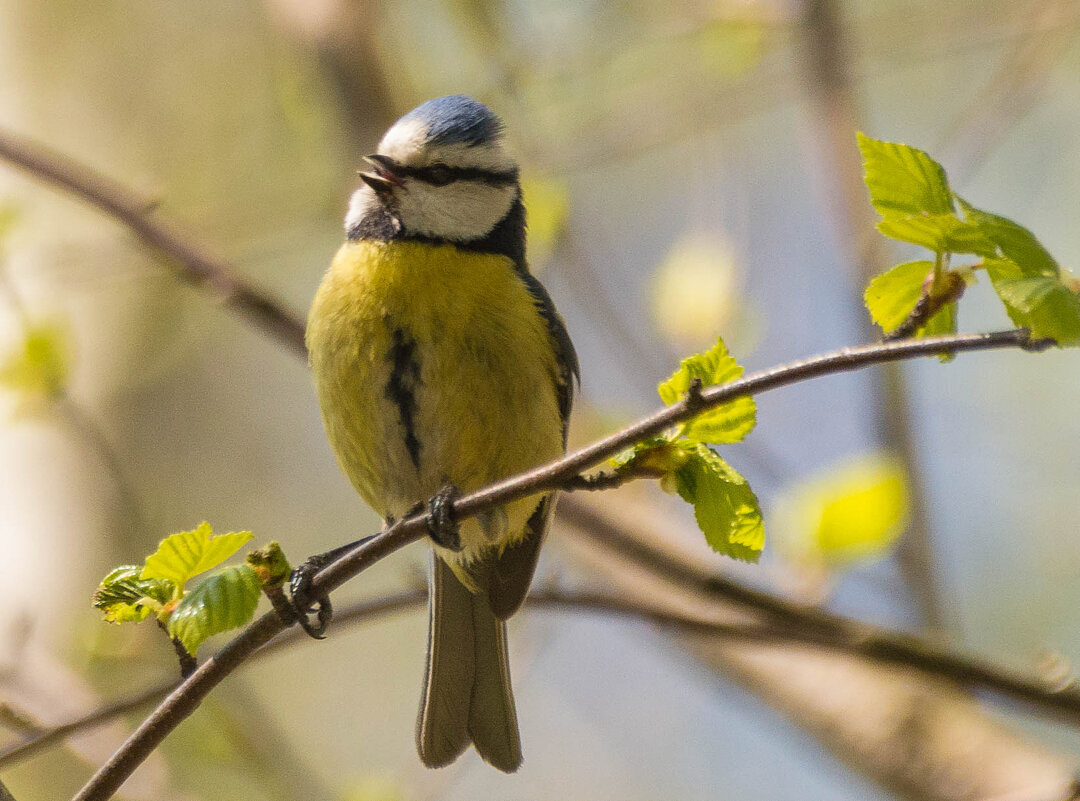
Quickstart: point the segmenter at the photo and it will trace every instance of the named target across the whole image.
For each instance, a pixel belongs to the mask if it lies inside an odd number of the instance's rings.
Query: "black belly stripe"
[[[416,392],[419,382],[420,365],[416,359],[416,343],[403,329],[394,329],[392,333],[393,343],[388,354],[392,367],[384,395],[397,406],[401,426],[404,430],[404,444],[415,467],[419,470],[421,444],[416,436],[414,427],[417,408]]]

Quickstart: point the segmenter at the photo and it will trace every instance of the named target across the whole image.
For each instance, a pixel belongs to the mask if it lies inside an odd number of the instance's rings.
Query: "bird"
[[[486,105],[461,94],[426,101],[396,121],[383,136],[348,204],[345,238],[314,298],[305,335],[324,426],[339,465],[360,495],[389,524],[428,505],[432,546],[427,663],[416,731],[419,759],[430,768],[449,765],[472,744],[486,763],[511,774],[523,761],[508,661],[506,622],[523,604],[557,500],[553,491],[514,501],[458,523],[452,519],[452,499],[565,454],[571,405],[580,374],[575,348],[547,290],[530,272],[526,260],[526,219],[518,165],[506,145],[502,121]]]

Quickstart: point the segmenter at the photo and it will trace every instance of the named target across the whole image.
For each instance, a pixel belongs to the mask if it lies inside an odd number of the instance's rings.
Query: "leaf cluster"
[[[246,624],[253,616],[262,588],[259,572],[247,563],[218,569],[206,576],[191,590],[186,587],[190,580],[217,567],[253,538],[248,531],[214,535],[210,525],[204,521],[193,530],[174,533],[161,541],[156,551],[147,558],[142,566],[127,565],[116,568],[104,578],[94,594],[93,603],[110,623],[141,622],[152,615],[174,641],[179,643],[193,656],[208,637]]]
[[[966,284],[975,280],[975,270],[985,270],[1011,319],[1017,326],[1028,328],[1033,339],[1052,339],[1058,346],[1080,345],[1080,298],[1077,281],[1056,262],[1031,231],[1011,220],[976,208],[952,191],[944,168],[923,151],[906,145],[873,139],[859,133],[858,144],[864,160],[865,180],[873,206],[882,217],[876,228],[886,236],[926,248],[934,253],[934,259],[901,263],[873,279],[865,291],[865,301],[872,318],[888,335],[899,331],[921,337],[956,332],[957,304]],[[975,256],[975,262],[956,268],[949,267],[954,255]]]
[[[758,500],[744,477],[722,458],[712,446],[740,442],[756,424],[756,404],[751,396],[736,398],[704,412],[657,437],[638,444],[611,460],[616,475],[649,475],[660,479],[661,488],[677,494],[693,506],[697,522],[710,546],[718,552],[745,561],[757,561],[764,545],[764,525]],[[729,383],[743,374],[743,369],[728,351],[721,338],[711,349],[683,360],[677,370],[657,387],[660,398],[669,405],[681,402],[705,386]]]

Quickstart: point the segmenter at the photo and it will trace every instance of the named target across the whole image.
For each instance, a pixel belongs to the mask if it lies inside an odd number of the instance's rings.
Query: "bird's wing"
[[[508,547],[491,564],[487,579],[487,588],[491,610],[498,619],[505,620],[514,614],[522,604],[530,586],[537,563],[541,544],[554,508],[554,495],[545,495],[526,525],[526,536],[518,542]]]
[[[563,321],[546,289],[535,276],[530,273],[524,265],[519,265],[518,272],[535,302],[548,327],[556,355],[559,373],[556,377],[556,389],[558,393],[560,414],[562,418],[564,439],[565,444],[573,398],[575,381],[580,384],[580,370],[577,354]]]
[[[535,511],[528,520],[524,538],[504,550],[490,565],[486,583],[491,608],[496,617],[502,621],[508,618],[521,606],[528,591],[537,564],[540,547],[554,510],[555,495],[547,495],[542,498]],[[525,264],[517,263],[517,270],[547,325],[556,357],[557,373],[554,378],[562,424],[563,442],[565,447],[573,398],[575,381],[580,383],[580,371],[577,355],[564,323],[545,287],[528,270]]]

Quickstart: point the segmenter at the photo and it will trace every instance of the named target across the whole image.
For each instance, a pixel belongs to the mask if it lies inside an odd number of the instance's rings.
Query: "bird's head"
[[[427,101],[398,120],[385,134],[376,153],[366,158],[372,168],[360,175],[366,185],[353,194],[345,226],[349,229],[375,206],[386,208],[405,232],[453,242],[466,242],[484,237],[508,214],[518,196],[518,167],[502,145],[502,123],[488,107],[460,94]]]

